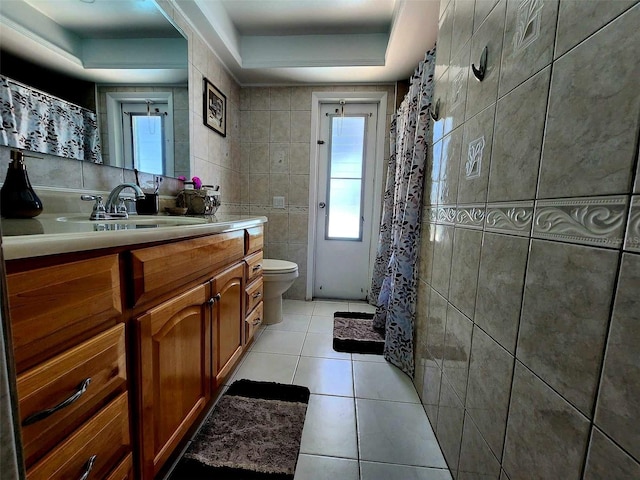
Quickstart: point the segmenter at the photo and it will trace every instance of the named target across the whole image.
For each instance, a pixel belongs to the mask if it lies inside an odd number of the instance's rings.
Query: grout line
[[[509,386],[509,399],[507,407],[503,440],[503,445],[500,460],[500,465],[502,470],[504,464],[505,454],[507,447],[507,434],[511,408],[514,380],[515,382],[515,376],[519,338],[521,324],[523,312],[527,277],[529,270],[529,262],[531,254],[531,250],[533,242],[533,238],[529,236],[526,257],[523,284],[521,295],[519,312],[515,338],[516,340],[512,356],[513,357],[511,379]]]
[[[590,428],[589,437],[586,443],[582,466],[581,475],[584,475],[586,470],[588,455],[591,443],[592,433],[595,427],[596,412],[599,402],[599,396],[604,378],[605,365],[608,351],[609,351],[609,339],[612,327],[614,312],[618,291],[620,285],[622,269],[622,265],[624,257],[623,253],[620,249],[618,255],[615,278],[612,291],[609,308],[609,312],[606,329],[604,337],[604,345],[600,362],[598,380],[594,393],[592,409],[588,418],[590,422]],[[626,219],[625,221],[625,231],[626,229]]]

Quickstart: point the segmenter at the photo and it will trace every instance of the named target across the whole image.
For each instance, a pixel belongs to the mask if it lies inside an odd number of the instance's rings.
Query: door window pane
[[[331,178],[362,178],[363,164],[364,131],[365,117],[333,117],[332,122],[332,130],[330,168]]]
[[[328,228],[328,238],[355,239],[359,239],[360,235],[361,217],[360,213],[361,201],[361,189],[362,183],[360,179],[330,179],[330,186]]]
[[[327,228],[326,239],[339,239],[362,240],[362,198],[364,170],[364,142],[366,117],[362,116],[332,117],[331,130],[331,146],[329,164]]]

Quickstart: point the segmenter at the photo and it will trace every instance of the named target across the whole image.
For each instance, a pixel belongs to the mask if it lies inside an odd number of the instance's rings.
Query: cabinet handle
[[[211,305],[213,305],[215,302],[220,301],[221,297],[221,294],[219,293],[209,299],[208,302]]]
[[[250,322],[253,327],[260,325],[262,322],[262,320],[259,316],[257,319],[252,322]]]
[[[83,380],[78,386],[76,391],[69,397],[54,407],[37,412],[25,418],[22,422],[22,426],[27,426],[37,422],[46,418],[58,411],[70,405],[79,399],[87,389],[91,381],[90,377]]]
[[[253,299],[257,299],[258,298],[262,295],[261,292],[257,291],[259,292],[255,292],[252,296]]]
[[[256,265],[252,267],[252,272],[255,272],[261,269],[262,267],[261,263]]]
[[[90,474],[95,462],[97,455],[92,455],[86,463],[85,469],[83,474],[82,475],[79,479],[80,480],[87,480]]]

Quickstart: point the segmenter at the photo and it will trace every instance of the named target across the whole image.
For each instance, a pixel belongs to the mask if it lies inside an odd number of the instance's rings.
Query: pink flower
[[[186,177],[183,175],[182,175],[178,177],[178,180],[185,181],[186,181]]]
[[[191,178],[194,184],[194,188],[196,189],[200,189],[202,186],[202,182],[199,177],[195,176]]]

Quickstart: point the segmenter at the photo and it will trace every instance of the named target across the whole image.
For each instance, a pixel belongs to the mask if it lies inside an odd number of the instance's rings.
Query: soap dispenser
[[[24,154],[20,151],[16,150],[12,150],[10,154],[11,160],[4,183],[0,191],[0,211],[3,217],[10,218],[31,218],[37,216],[42,212],[43,207],[42,203],[31,186],[24,162]]]

